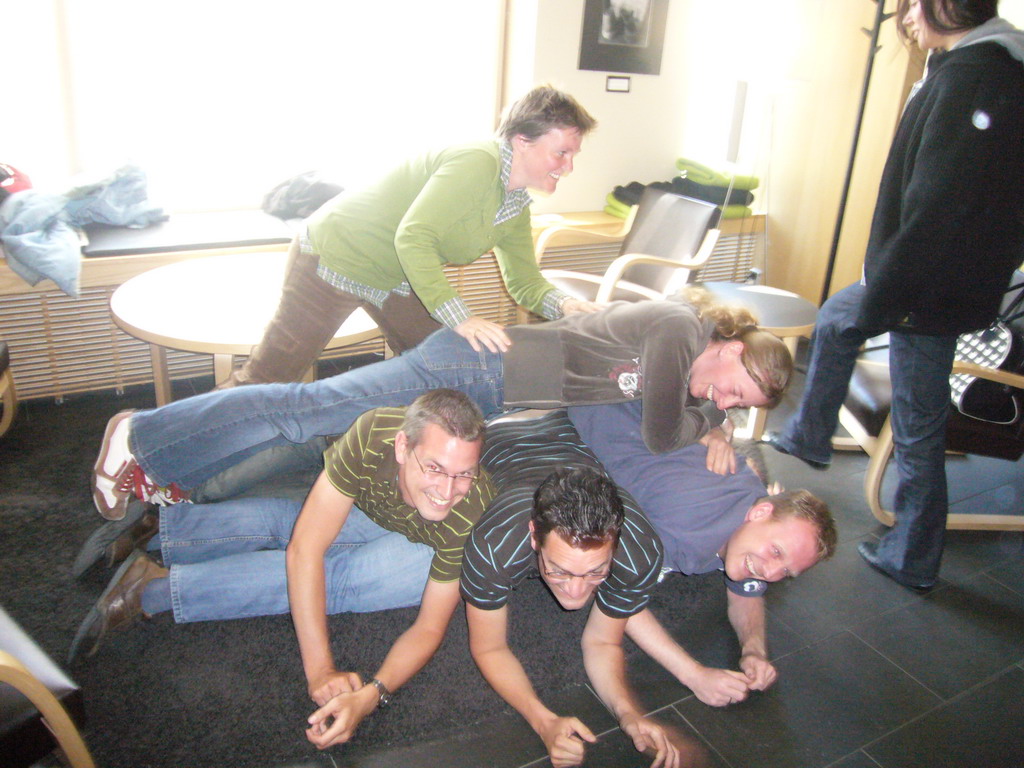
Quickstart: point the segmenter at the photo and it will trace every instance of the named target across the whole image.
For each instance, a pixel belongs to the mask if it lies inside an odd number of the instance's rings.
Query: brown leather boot
[[[159,565],[140,550],[135,550],[115,573],[110,582],[79,628],[72,643],[68,659],[69,663],[74,659],[83,643],[90,644],[87,655],[95,654],[107,633],[129,626],[145,616],[141,606],[142,594],[147,584],[155,579],[168,577],[169,570]]]

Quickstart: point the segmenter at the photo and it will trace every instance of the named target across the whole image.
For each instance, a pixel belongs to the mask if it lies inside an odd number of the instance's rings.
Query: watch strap
[[[377,678],[373,678],[370,682],[378,691],[378,705],[382,707],[387,705],[390,701],[392,697],[392,694],[388,688]]]

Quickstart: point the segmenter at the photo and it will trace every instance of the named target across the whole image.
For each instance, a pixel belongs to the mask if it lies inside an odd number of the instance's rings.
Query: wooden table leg
[[[751,407],[748,411],[747,423],[742,427],[737,428],[734,433],[734,437],[740,439],[746,439],[755,442],[759,442],[763,434],[766,423],[768,411],[764,408]]]
[[[159,345],[150,343],[150,348],[154,382],[156,401],[158,407],[171,402],[171,388],[165,348]]]
[[[234,359],[232,354],[213,354],[213,362],[215,381],[215,386],[219,386],[227,381],[233,371],[233,365]]]
[[[12,372],[9,367],[0,377],[0,401],[2,401],[2,416],[0,416],[0,436],[2,436],[8,429],[13,421],[17,408],[18,403],[15,384]]]

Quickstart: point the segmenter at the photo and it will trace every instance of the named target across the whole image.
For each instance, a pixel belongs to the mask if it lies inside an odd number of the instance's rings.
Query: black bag
[[[318,172],[310,171],[296,176],[282,182],[265,195],[262,205],[264,211],[281,219],[306,218],[314,212],[323,204],[343,191],[343,187],[324,180]]]
[[[990,327],[962,334],[958,338],[955,359],[1015,373],[1024,372],[1024,330],[1020,327],[1024,310],[1016,310],[1024,299],[1024,280],[1010,285],[997,320]],[[966,374],[955,374],[950,376],[952,403],[964,416],[997,424],[1015,424],[1024,413],[1024,390]],[[1020,272],[1016,272],[1013,279],[1020,280],[1023,276]]]

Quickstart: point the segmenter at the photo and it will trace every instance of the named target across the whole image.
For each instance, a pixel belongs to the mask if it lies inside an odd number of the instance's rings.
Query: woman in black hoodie
[[[987,326],[994,319],[1012,273],[1024,256],[1024,34],[996,15],[997,0],[899,0],[897,15],[902,36],[930,54],[924,78],[911,90],[881,180],[861,281],[831,296],[819,314],[801,406],[782,433],[765,438],[775,447],[824,470],[831,459],[831,439],[859,349],[866,338],[890,332],[890,371],[893,391],[892,420],[899,481],[895,502],[897,523],[881,540],[862,543],[858,550],[869,564],[905,586],[925,590],[935,585],[940,565],[948,506],[944,458],[945,431],[950,399],[949,376],[958,334]]]

